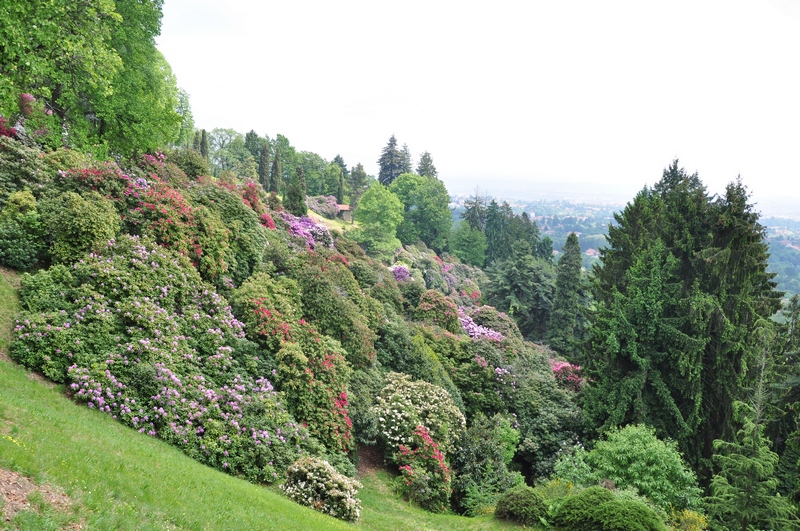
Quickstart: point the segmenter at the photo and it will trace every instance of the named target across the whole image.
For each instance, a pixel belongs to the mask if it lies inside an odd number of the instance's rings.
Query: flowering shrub
[[[428,290],[421,295],[416,311],[416,318],[424,322],[434,324],[452,333],[457,333],[461,331],[461,326],[456,306],[454,302],[438,291],[432,290]]]
[[[309,209],[329,219],[335,219],[339,213],[338,202],[334,196],[326,196],[322,195],[320,196],[306,197],[306,203]]]
[[[407,267],[403,265],[398,264],[390,268],[393,273],[394,277],[397,282],[407,282],[413,280],[409,271]]]
[[[442,388],[423,381],[412,381],[410,377],[400,373],[390,372],[386,377],[386,384],[377,397],[371,413],[377,418],[380,431],[379,436],[385,444],[390,459],[397,462],[401,445],[409,445],[413,443],[413,435],[418,426],[424,426],[429,434],[437,441],[440,449],[445,456],[454,453],[456,441],[465,427],[465,420],[463,415],[454,404],[449,394]]]
[[[289,233],[295,237],[304,240],[306,246],[308,250],[316,250],[318,244],[328,247],[333,247],[333,240],[331,235],[327,228],[323,225],[315,223],[311,218],[305,216],[297,217],[283,210],[280,214],[282,219],[288,224]]]
[[[356,522],[360,515],[361,503],[357,496],[357,492],[362,486],[358,481],[346,477],[338,472],[326,461],[311,457],[304,457],[292,464],[287,470],[287,476],[286,483],[280,487],[288,497],[298,503],[332,516],[348,521]]]
[[[476,324],[494,330],[508,338],[521,340],[522,336],[515,321],[505,313],[499,311],[492,306],[484,305],[470,310],[468,314]]]
[[[412,441],[408,446],[401,444],[397,458],[399,465],[400,474],[395,483],[400,493],[424,509],[434,512],[445,512],[449,507],[449,502],[452,489],[452,475],[443,454],[424,426],[420,425],[414,429]]]
[[[479,325],[472,320],[471,316],[467,315],[463,307],[458,307],[458,317],[463,329],[471,338],[476,339],[483,337],[496,341],[501,341],[505,339],[505,336],[498,332],[487,327]]]
[[[562,388],[568,389],[574,391],[580,391],[585,386],[585,379],[582,375],[580,366],[574,365],[562,360],[548,359],[556,380]]]
[[[181,448],[186,454],[217,469],[261,482],[273,482],[312,443],[307,430],[295,422],[280,402],[272,384],[257,372],[255,346],[244,338],[244,325],[234,318],[226,301],[201,281],[199,275],[180,255],[137,237],[124,236],[69,267],[56,266],[24,278],[21,297],[24,310],[15,329],[16,336],[11,353],[16,360],[58,382],[67,382],[76,400],[101,411],[143,433],[163,439]]]
[[[11,138],[15,138],[17,133],[16,129],[13,127],[9,127],[9,123],[7,118],[0,116],[0,136],[10,137]]]

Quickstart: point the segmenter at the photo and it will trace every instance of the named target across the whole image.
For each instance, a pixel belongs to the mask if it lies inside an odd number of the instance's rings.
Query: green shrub
[[[360,515],[361,505],[360,501],[357,497],[357,491],[363,486],[357,481],[346,477],[338,472],[326,461],[311,457],[304,457],[292,464],[287,470],[287,476],[286,483],[280,487],[288,497],[298,503],[332,516],[348,521],[357,521]]]
[[[50,253],[55,262],[71,263],[80,259],[88,252],[99,249],[118,234],[120,229],[120,219],[111,201],[96,192],[88,192],[82,196],[72,192],[66,192],[56,197],[42,201],[40,210],[44,227],[52,246]]]
[[[506,314],[498,311],[497,309],[491,306],[483,305],[469,312],[469,315],[476,324],[495,330],[508,338],[522,339],[522,336],[517,325],[513,319]]]
[[[643,502],[635,500],[616,499],[597,506],[592,513],[590,520],[587,520],[585,527],[580,527],[581,531],[590,527],[603,531],[664,531],[668,529],[656,512]]]
[[[192,149],[186,148],[178,148],[167,153],[167,159],[177,165],[189,178],[194,179],[200,176],[211,175],[210,167],[207,160],[198,152]]]
[[[423,293],[420,298],[416,311],[416,317],[421,321],[439,326],[444,329],[452,333],[456,334],[462,331],[455,303],[440,292],[432,289]]]
[[[19,191],[11,194],[5,206],[0,213],[0,264],[19,270],[29,269],[36,264],[43,249],[42,234],[40,218],[36,208],[36,201],[33,195],[28,191]]]
[[[594,486],[585,489],[565,500],[560,507],[553,520],[554,525],[567,531],[605,531],[602,527],[598,527],[597,522],[594,518],[594,512],[600,505],[615,500],[614,494],[606,488]]]
[[[498,499],[495,514],[496,518],[511,520],[529,526],[538,526],[542,524],[547,515],[547,509],[545,505],[543,497],[537,491],[530,487],[525,485],[521,485],[508,491]]]

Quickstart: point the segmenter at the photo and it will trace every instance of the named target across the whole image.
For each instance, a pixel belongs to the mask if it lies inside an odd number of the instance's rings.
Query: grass
[[[65,396],[63,387],[46,383],[7,359],[11,326],[19,304],[16,295],[17,275],[3,269],[0,273],[0,467],[32,478],[38,484],[50,484],[61,488],[73,501],[73,507],[66,513],[57,511],[34,493],[29,498],[31,509],[19,513],[12,523],[0,523],[0,528],[41,530],[48,529],[91,529],[170,530],[333,530],[340,529],[409,530],[487,530],[514,527],[488,518],[470,519],[452,515],[434,515],[410,506],[391,492],[389,473],[379,470],[360,478],[364,486],[360,494],[363,502],[362,520],[357,524],[349,524],[326,516],[291,502],[274,489],[251,484],[199,464],[169,445],[123,426],[106,415],[75,404]]]

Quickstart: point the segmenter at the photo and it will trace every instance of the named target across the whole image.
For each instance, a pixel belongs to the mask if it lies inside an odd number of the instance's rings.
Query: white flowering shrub
[[[327,461],[312,457],[303,457],[291,465],[287,470],[287,478],[285,484],[280,487],[287,496],[295,502],[326,514],[348,521],[356,522],[360,516],[361,502],[356,496],[358,491],[362,486],[359,482],[341,474],[331,465]]]
[[[445,389],[423,381],[414,381],[406,374],[391,372],[386,377],[386,385],[376,398],[372,413],[378,420],[379,435],[384,442],[389,456],[395,461],[401,445],[410,446],[413,442],[413,435],[417,426],[424,426],[446,456],[453,455],[456,441],[465,428],[465,418]]]

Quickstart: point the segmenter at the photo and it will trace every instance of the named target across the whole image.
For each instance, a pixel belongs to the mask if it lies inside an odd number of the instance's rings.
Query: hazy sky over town
[[[739,174],[760,204],[775,196],[791,202],[800,197],[800,0],[508,1],[357,1],[165,0],[163,25],[158,44],[190,98],[197,127],[221,127],[287,137],[298,150],[314,151],[329,160],[340,153],[349,166],[362,162],[369,173],[377,174],[377,160],[390,135],[409,146],[416,162],[423,151],[429,151],[442,178],[452,193],[469,193],[479,182],[482,190],[495,195],[503,188],[534,200],[546,182],[577,192],[606,190],[627,198],[657,178],[675,156],[687,170],[696,171],[714,194]]]

